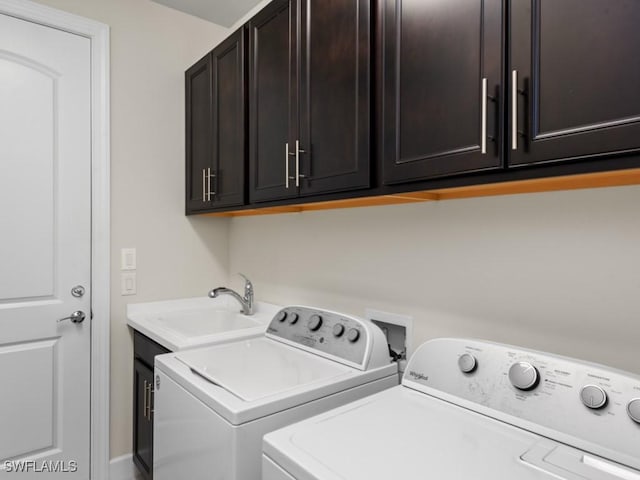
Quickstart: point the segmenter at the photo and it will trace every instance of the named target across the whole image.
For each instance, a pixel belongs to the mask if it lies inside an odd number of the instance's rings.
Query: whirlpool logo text
[[[425,382],[429,380],[429,379],[428,375],[425,375],[421,373],[413,371],[410,371],[409,374],[412,377],[417,380],[424,380]]]

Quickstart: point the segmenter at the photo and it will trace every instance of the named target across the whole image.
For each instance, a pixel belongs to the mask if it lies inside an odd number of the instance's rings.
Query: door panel
[[[215,207],[243,205],[245,192],[245,87],[244,64],[245,60],[244,49],[244,30],[240,29],[213,51],[212,56],[213,60],[214,126],[215,188]]]
[[[58,413],[59,403],[54,395],[55,390],[60,388],[58,367],[59,362],[57,345],[58,339],[0,346],[0,384],[12,387],[4,389],[0,401],[0,412],[14,412],[17,404],[26,411],[30,412],[28,416],[10,415],[1,423],[11,435],[0,435],[0,458],[5,459],[19,457],[55,448],[57,433],[54,420]],[[33,385],[38,385],[38,393],[34,392]]]
[[[636,47],[640,42],[640,4],[633,0],[513,0],[511,10],[511,69],[517,71],[517,127],[520,132],[515,150],[510,149],[510,165],[519,165],[553,161],[561,161],[608,153],[640,150],[640,98],[637,94],[637,87],[640,82],[640,64],[637,60]]]
[[[58,160],[55,148],[54,128],[60,113],[57,103],[58,73],[45,65],[12,53],[0,52],[0,73],[3,83],[0,93],[0,104],[5,114],[0,114],[0,128],[2,137],[0,171],[0,205],[9,206],[18,202],[20,206],[20,216],[6,211],[0,211],[0,223],[11,235],[3,236],[0,252],[1,277],[3,281],[2,294],[5,301],[10,299],[51,298],[54,294],[54,271],[56,266],[53,218],[58,207],[53,189]],[[29,255],[24,256],[15,254],[23,250],[29,251]],[[32,274],[37,268],[41,273],[36,276]]]
[[[293,182],[288,189],[286,183],[287,167],[292,177],[294,165],[293,157],[287,155],[286,145],[289,144],[290,151],[294,152],[294,143],[297,136],[297,124],[289,119],[298,117],[296,97],[297,74],[293,66],[296,51],[295,30],[295,3],[288,0],[273,1],[250,21],[250,202],[258,202],[298,196],[298,190]]]
[[[91,132],[90,97],[90,39],[0,14],[0,170],[0,301],[0,384],[6,386],[0,398],[0,466],[6,460],[77,461],[78,478],[89,478],[90,336]],[[84,323],[56,322],[80,309],[88,316]],[[71,288],[82,284],[87,291],[83,298],[72,297]]]
[[[301,11],[301,102],[300,106],[301,148],[306,152],[301,154],[301,173],[305,176],[301,183],[301,195],[370,187],[370,71],[371,19],[370,2],[363,0],[303,0]]]
[[[384,182],[388,184],[500,167],[499,129],[502,62],[502,8],[500,0],[441,0],[425,2],[421,0],[384,0],[382,9],[383,21],[383,134]],[[486,122],[486,154],[481,153],[483,122]],[[486,110],[483,116],[483,78],[487,78]]]
[[[187,213],[194,211],[210,209],[214,196],[209,195],[213,178],[210,177],[211,170],[215,168],[212,149],[213,121],[212,104],[213,80],[211,55],[209,54],[198,62],[185,73],[186,114],[186,205]]]

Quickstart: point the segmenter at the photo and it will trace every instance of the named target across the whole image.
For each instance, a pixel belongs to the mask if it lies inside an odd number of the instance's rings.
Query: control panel
[[[369,364],[370,357],[376,363],[390,364],[388,349],[382,331],[374,324],[365,320],[335,312],[310,307],[296,306],[288,306],[277,312],[267,328],[267,336],[358,368],[363,369],[381,365]]]
[[[446,400],[571,445],[640,468],[640,376],[577,360],[500,344],[465,339],[438,339],[424,343],[410,359],[403,380],[403,385]]]

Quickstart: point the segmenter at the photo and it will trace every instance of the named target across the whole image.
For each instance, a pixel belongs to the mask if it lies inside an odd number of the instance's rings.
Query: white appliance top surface
[[[263,335],[274,314],[279,310],[279,306],[261,302],[256,303],[255,314],[250,316],[244,315],[239,311],[239,304],[228,295],[214,299],[206,297],[136,304],[128,304],[127,309],[127,319],[129,326],[147,336],[172,351],[177,351],[202,346],[223,343],[243,338],[255,337]]]
[[[579,480],[640,480],[640,473],[512,426],[402,386],[391,389],[266,435],[264,443],[264,453],[298,480],[386,480],[392,478],[407,480],[429,479],[452,480],[463,479],[486,480],[507,479],[530,480],[556,479]]]
[[[354,369],[266,338],[257,338],[246,342],[234,343],[179,353],[176,358],[198,374],[243,400],[249,402],[280,394],[302,387],[307,387],[329,381],[334,381],[354,375]]]

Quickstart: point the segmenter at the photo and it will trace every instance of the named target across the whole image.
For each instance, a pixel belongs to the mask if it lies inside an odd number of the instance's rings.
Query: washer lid
[[[463,479],[486,480],[507,479],[530,480],[640,480],[640,473],[632,469],[600,459],[529,432],[421,393],[399,386],[270,433],[264,437],[263,449],[265,455],[298,480],[385,480],[391,478],[410,480],[439,479],[446,480]],[[537,462],[535,454],[540,448],[560,454],[553,461]]]
[[[182,352],[175,357],[190,368],[193,372],[227,391],[245,402],[252,402],[272,396],[283,394],[301,387],[310,387],[317,384],[336,381],[353,375],[354,369],[269,339],[259,338],[251,341],[234,343],[208,348]]]

